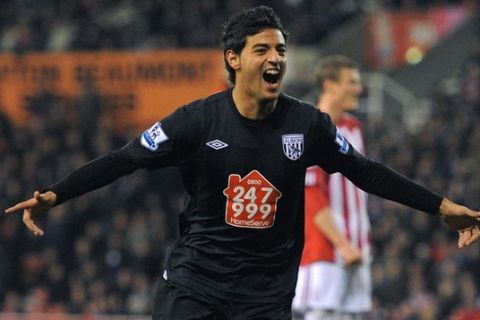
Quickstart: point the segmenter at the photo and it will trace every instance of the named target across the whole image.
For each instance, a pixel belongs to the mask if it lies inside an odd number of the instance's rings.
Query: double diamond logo
[[[228,144],[223,142],[219,140],[212,140],[214,141],[207,142],[206,145],[216,150],[219,150],[224,148],[228,146]]]

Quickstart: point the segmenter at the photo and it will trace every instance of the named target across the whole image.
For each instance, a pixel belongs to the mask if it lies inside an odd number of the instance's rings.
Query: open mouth
[[[276,84],[279,82],[281,75],[281,74],[280,70],[276,69],[267,69],[263,74],[263,78],[267,83],[272,84]]]

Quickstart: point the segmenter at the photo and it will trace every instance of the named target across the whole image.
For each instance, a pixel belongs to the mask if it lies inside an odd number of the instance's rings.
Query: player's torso
[[[167,271],[177,279],[181,277],[191,279],[191,286],[215,288],[212,292],[220,291],[219,296],[246,299],[256,299],[260,296],[269,299],[282,299],[293,292],[297,267],[300,257],[303,240],[303,189],[305,170],[308,164],[311,129],[308,124],[311,120],[301,114],[290,114],[289,105],[279,104],[266,120],[254,121],[241,117],[228,99],[220,99],[219,103],[207,106],[200,115],[198,133],[198,146],[191,161],[180,167],[187,189],[191,196],[188,206],[181,215],[185,225],[181,239],[172,253]]]
[[[284,241],[277,236],[278,232],[295,232],[299,217],[299,208],[303,202],[303,184],[306,164],[305,149],[308,142],[308,128],[277,110],[267,120],[253,121],[241,117],[226,103],[213,108],[203,124],[199,146],[193,162],[183,171],[187,180],[191,177],[195,191],[191,193],[196,197],[189,207],[191,227],[190,235],[206,232],[205,226],[214,226],[218,232],[210,237],[215,240],[231,242],[240,241],[253,241],[256,247],[267,245],[271,247]],[[268,243],[257,243],[261,240],[269,239]],[[208,224],[203,223],[208,220]]]

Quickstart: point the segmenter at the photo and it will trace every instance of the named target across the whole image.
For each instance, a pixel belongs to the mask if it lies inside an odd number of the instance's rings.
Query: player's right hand
[[[30,231],[36,236],[44,236],[44,231],[39,227],[37,222],[39,215],[46,213],[50,209],[55,205],[57,199],[57,195],[53,192],[49,191],[42,193],[35,191],[33,196],[34,197],[30,199],[19,203],[5,210],[5,213],[12,214],[23,210],[23,222]]]
[[[338,251],[346,267],[354,265],[359,264],[362,262],[362,258],[360,250],[356,247],[350,243],[346,243],[346,244],[339,247]]]

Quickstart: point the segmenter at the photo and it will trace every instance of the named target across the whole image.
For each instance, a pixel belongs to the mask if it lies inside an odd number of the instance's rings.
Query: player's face
[[[334,82],[332,89],[332,94],[336,103],[341,109],[345,111],[349,111],[354,110],[358,108],[359,101],[359,97],[363,91],[360,74],[358,69],[342,68],[339,73],[338,81]]]
[[[259,101],[267,101],[277,99],[282,87],[282,82],[286,69],[286,62],[287,60],[285,40],[281,32],[277,29],[266,29],[261,32],[247,37],[245,46],[239,56],[239,66],[236,72],[236,82],[235,86],[245,91],[247,95]]]

